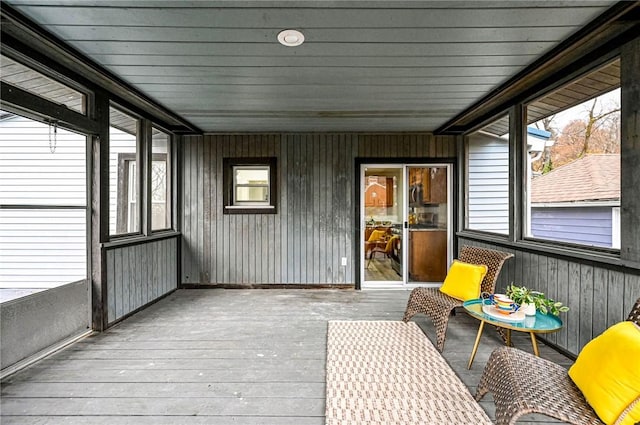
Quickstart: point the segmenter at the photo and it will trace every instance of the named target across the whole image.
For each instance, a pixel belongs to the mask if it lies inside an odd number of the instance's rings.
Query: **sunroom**
[[[640,294],[640,88],[639,2],[270,2],[56,1],[2,0],[0,131],[0,275],[2,423],[27,423],[323,423],[326,320],[401,320],[410,289],[440,286],[463,247],[487,248],[513,254],[498,275],[495,292],[505,292],[510,283],[534,288],[569,307],[559,331],[539,336],[542,356],[569,366],[587,343],[627,316]],[[502,343],[496,335],[485,335],[473,368],[465,369],[478,322],[461,312],[452,319],[444,357],[469,388],[474,388],[491,349]],[[414,319],[432,340],[431,323],[423,316]],[[183,390],[188,403],[167,400]],[[515,341],[519,348],[532,351],[526,338]],[[217,387],[210,399],[199,385]],[[480,404],[492,416],[491,401]],[[303,361],[296,353],[309,344]]]

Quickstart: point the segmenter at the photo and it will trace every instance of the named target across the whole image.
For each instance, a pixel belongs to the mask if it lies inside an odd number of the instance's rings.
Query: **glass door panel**
[[[363,288],[399,288],[427,284],[437,285],[445,279],[451,254],[451,221],[452,212],[450,203],[451,177],[451,166],[444,164],[425,164],[417,165],[395,164],[389,165],[367,164],[361,166],[361,256],[361,280]]]
[[[408,231],[407,264],[409,283],[427,283],[442,282],[446,276],[448,259],[448,219],[449,215],[448,194],[448,166],[430,166],[407,166]]]
[[[403,270],[404,266],[402,250],[404,214],[404,196],[403,165],[362,165],[362,184],[362,226],[363,244],[361,264],[363,265],[363,286],[373,287],[378,286],[402,286],[404,282]]]

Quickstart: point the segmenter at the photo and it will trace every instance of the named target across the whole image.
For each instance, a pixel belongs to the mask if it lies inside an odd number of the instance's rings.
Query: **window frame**
[[[135,153],[118,153],[116,169],[118,173],[116,177],[116,226],[115,233],[110,233],[113,232],[109,223],[108,237],[110,241],[127,238],[143,236],[147,234],[143,218],[143,211],[144,197],[146,192],[144,189],[144,173],[146,169],[144,150],[144,133],[145,123],[143,118],[118,104],[111,101],[109,104],[109,117],[111,109],[115,109],[120,113],[136,120],[136,148]],[[128,224],[130,215],[129,206],[129,170],[131,161],[135,162],[136,166],[136,181],[137,201],[136,205],[138,220],[138,227],[133,231],[126,231],[118,233],[119,229],[122,229],[123,223]],[[111,159],[111,130],[109,133],[109,162]],[[126,206],[126,210],[118,209],[118,205],[122,205]],[[118,128],[113,126],[110,119],[109,120],[109,128]],[[109,208],[111,208],[111,204],[109,200]],[[111,188],[109,183],[109,193]]]
[[[232,198],[232,205],[240,207],[268,207],[270,204],[270,192],[271,180],[269,175],[270,173],[270,167],[267,165],[233,165],[232,168],[233,185]],[[265,184],[242,183],[238,182],[238,171],[243,171],[241,170],[266,171],[267,173],[267,183]],[[239,199],[238,192],[239,188],[245,188],[249,189],[256,188],[267,188],[267,199],[263,201],[243,200]]]
[[[277,157],[245,157],[237,158],[223,158],[223,214],[277,214],[278,210],[277,193],[278,180],[277,179]],[[261,168],[268,167],[269,171],[269,178],[268,193],[269,199],[268,203],[261,205],[254,203],[237,204],[236,197],[235,169],[238,167],[259,167]]]
[[[527,105],[617,59],[622,60],[620,49],[615,49],[607,54],[580,65],[575,71],[561,76],[556,75],[540,84],[512,103],[506,104],[497,112],[492,112],[465,129],[458,143],[458,150],[463,153],[457,158],[460,169],[460,179],[458,183],[460,194],[458,198],[459,205],[457,237],[489,242],[508,247],[534,252],[543,252],[547,254],[608,264],[619,264],[623,257],[621,249],[617,249],[525,237],[526,191],[526,157],[527,153],[526,144],[527,127],[526,122],[526,105]],[[501,234],[466,228],[466,193],[465,188],[467,176],[466,161],[466,136],[476,131],[496,119],[504,115],[507,110],[510,117],[509,185],[510,203],[510,233],[507,239]],[[625,183],[621,181],[621,187]],[[620,86],[622,90],[622,80]]]
[[[175,169],[174,157],[175,135],[156,123],[133,112],[111,101],[109,106],[119,112],[137,120],[136,153],[118,153],[118,172],[122,173],[117,180],[118,188],[116,202],[124,204],[124,209],[116,212],[116,224],[127,223],[131,213],[129,209],[130,202],[129,197],[129,163],[133,160],[136,164],[136,188],[138,195],[136,206],[138,217],[138,230],[131,232],[109,234],[108,240],[112,242],[143,237],[155,236],[159,234],[175,232],[175,222],[174,211],[176,203],[174,197],[176,189],[174,185],[175,179],[174,175]],[[164,161],[166,165],[166,219],[167,227],[153,229],[152,218],[152,169],[154,161]],[[167,136],[167,153],[153,153],[153,130],[163,133]]]
[[[173,173],[174,169],[173,162],[173,156],[174,134],[151,122],[151,132],[149,136],[149,141],[148,145],[151,158],[149,160],[149,176],[147,184],[148,201],[149,205],[148,210],[148,230],[149,234],[153,234],[171,231],[174,229],[174,200]],[[166,198],[165,203],[166,209],[165,213],[167,226],[159,229],[153,229],[153,210],[152,187],[152,183],[153,161],[165,161],[166,167]],[[167,149],[166,153],[153,153],[153,133],[154,129],[160,132],[167,136]]]
[[[570,250],[574,255],[581,253],[588,255],[604,255],[614,258],[620,258],[621,248],[611,248],[535,237],[527,235],[527,224],[531,214],[531,206],[527,200],[531,189],[528,185],[528,174],[532,171],[528,170],[527,131],[527,109],[529,105],[591,74],[617,60],[621,60],[620,52],[612,53],[595,61],[575,72],[546,86],[515,105],[520,112],[520,116],[516,124],[519,137],[516,140],[518,152],[518,171],[516,175],[516,182],[520,195],[517,203],[519,210],[517,215],[518,219],[518,224],[515,241],[530,246],[538,246],[560,250]],[[580,101],[575,107],[608,92]],[[622,89],[622,80],[616,88]],[[561,111],[574,107],[569,106]]]
[[[137,161],[136,154],[130,153],[118,153],[118,166],[117,164],[118,175],[123,177],[117,179],[118,188],[117,189],[117,205],[122,205],[126,208],[116,208],[116,233],[110,237],[119,237],[129,235],[138,234],[141,232],[127,232],[131,212],[129,209],[131,203],[129,193],[131,179],[130,172],[132,162],[137,168]],[[140,174],[136,171],[136,184]],[[137,209],[140,209],[138,198]],[[138,210],[138,218],[140,216]],[[138,191],[140,190],[136,187]]]

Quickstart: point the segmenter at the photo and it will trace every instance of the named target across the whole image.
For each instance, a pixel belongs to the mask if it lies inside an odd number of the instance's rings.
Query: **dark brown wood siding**
[[[355,158],[414,158],[418,159],[451,158],[456,156],[455,138],[419,134],[267,134],[263,135],[210,135],[185,137],[182,147],[182,272],[181,281],[186,284],[354,284],[357,272],[354,268],[356,245],[353,239],[355,219]],[[224,215],[222,199],[222,157],[267,157],[278,157],[278,214]],[[347,266],[341,266],[341,257],[347,257]]]
[[[107,316],[109,324],[150,303],[175,289],[177,285],[177,271],[178,257],[177,252],[178,238],[171,238],[146,243],[122,247],[110,248],[107,252],[106,270],[107,276]]]
[[[548,334],[541,337],[577,356],[584,345],[612,325],[625,319],[640,293],[640,275],[624,272],[583,262],[573,261],[556,257],[503,247],[486,242],[481,242],[464,238],[458,238],[458,246],[469,245],[501,250],[514,253],[515,257],[505,263],[496,286],[496,292],[504,292],[507,285],[512,282],[539,290],[570,307],[569,312],[560,314],[565,326],[557,333]]]

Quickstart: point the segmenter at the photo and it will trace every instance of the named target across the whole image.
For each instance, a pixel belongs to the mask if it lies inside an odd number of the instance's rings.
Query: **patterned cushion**
[[[344,425],[459,424],[488,425],[493,424],[480,405],[476,403],[466,386],[442,357],[417,324],[392,321],[329,321],[327,333],[325,425]]]

